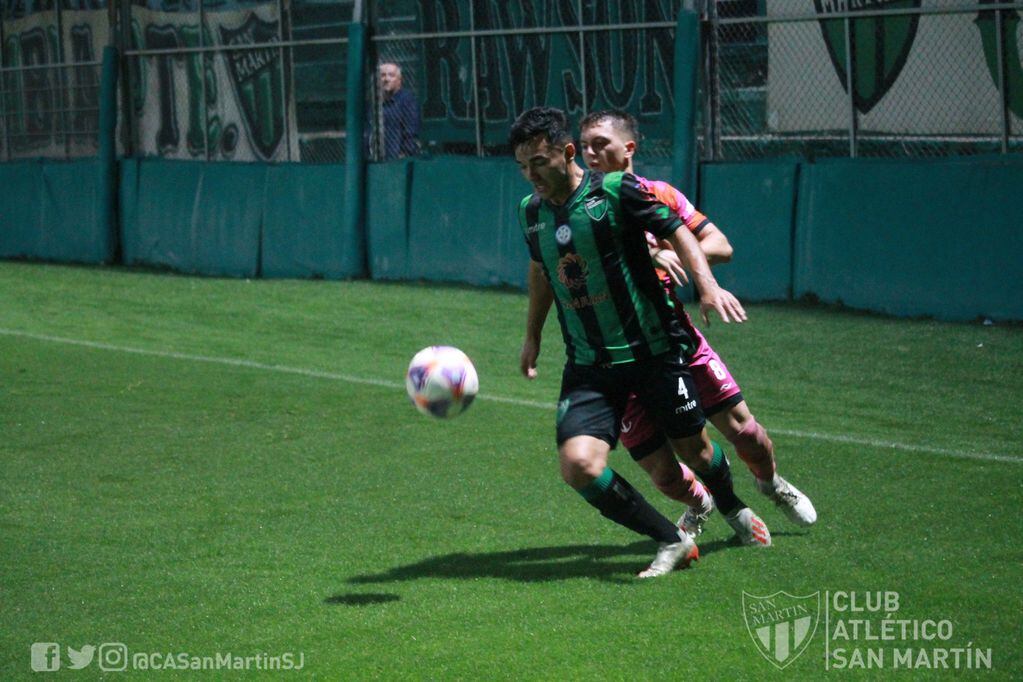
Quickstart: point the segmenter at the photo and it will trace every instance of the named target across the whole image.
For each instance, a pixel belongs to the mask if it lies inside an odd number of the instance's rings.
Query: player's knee
[[[745,400],[740,402],[728,408],[715,413],[709,419],[717,430],[729,441],[733,443],[740,433],[744,431],[751,422],[755,423],[753,416],[746,405]]]
[[[606,466],[606,458],[592,448],[582,446],[570,440],[559,448],[559,459],[562,478],[568,484],[574,488],[581,489],[601,475]]]
[[[754,454],[762,452],[769,453],[773,445],[764,429],[751,414],[741,426],[729,439],[735,448],[737,452]]]
[[[713,448],[709,439],[702,434],[698,434],[690,437],[672,440],[672,447],[679,458],[691,468],[697,471],[705,471],[709,468],[713,458]]]
[[[676,464],[672,467],[665,467],[656,469],[650,476],[651,481],[658,490],[663,493],[674,490],[680,483],[684,482],[681,468]]]

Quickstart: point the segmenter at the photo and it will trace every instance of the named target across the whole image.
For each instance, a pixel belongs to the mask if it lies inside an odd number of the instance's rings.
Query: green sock
[[[700,477],[710,492],[719,511],[726,516],[746,505],[736,496],[733,488],[730,467],[722,449],[716,442],[712,441],[713,455],[708,471],[700,473]]]
[[[633,531],[651,538],[659,542],[677,542],[680,538],[678,527],[653,507],[624,479],[608,467],[592,482],[578,492],[605,517]]]
[[[711,471],[718,471],[726,462],[725,456],[723,450],[717,442],[711,441],[713,452],[712,460],[710,465]]]
[[[601,496],[610,486],[614,477],[614,472],[610,467],[606,467],[602,473],[588,485],[578,491],[583,497],[583,498],[589,502]]]

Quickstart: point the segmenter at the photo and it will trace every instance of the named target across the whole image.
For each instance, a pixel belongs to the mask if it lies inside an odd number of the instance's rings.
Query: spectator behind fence
[[[418,103],[414,94],[410,90],[402,88],[402,70],[398,64],[391,62],[382,62],[378,68],[378,87],[381,100],[380,113],[377,120],[378,128],[382,126],[383,136],[378,133],[374,137],[375,149],[382,159],[393,159],[417,155],[419,151],[420,116]]]

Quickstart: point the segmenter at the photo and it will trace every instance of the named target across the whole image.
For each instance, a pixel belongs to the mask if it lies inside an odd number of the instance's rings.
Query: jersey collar
[[[563,204],[556,205],[544,199],[543,203],[547,205],[552,210],[556,211],[569,209],[579,198],[587,193],[589,189],[591,171],[588,169],[584,169],[584,173],[578,186],[566,200]]]

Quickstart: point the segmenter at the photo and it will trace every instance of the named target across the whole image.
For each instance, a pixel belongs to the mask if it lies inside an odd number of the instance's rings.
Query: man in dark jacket
[[[402,88],[402,72],[400,66],[392,62],[382,62],[378,68],[378,83],[381,100],[381,112],[377,122],[383,126],[383,134],[378,137],[380,146],[378,150],[384,160],[418,155],[419,150],[420,115],[418,103],[414,94],[409,90]]]

